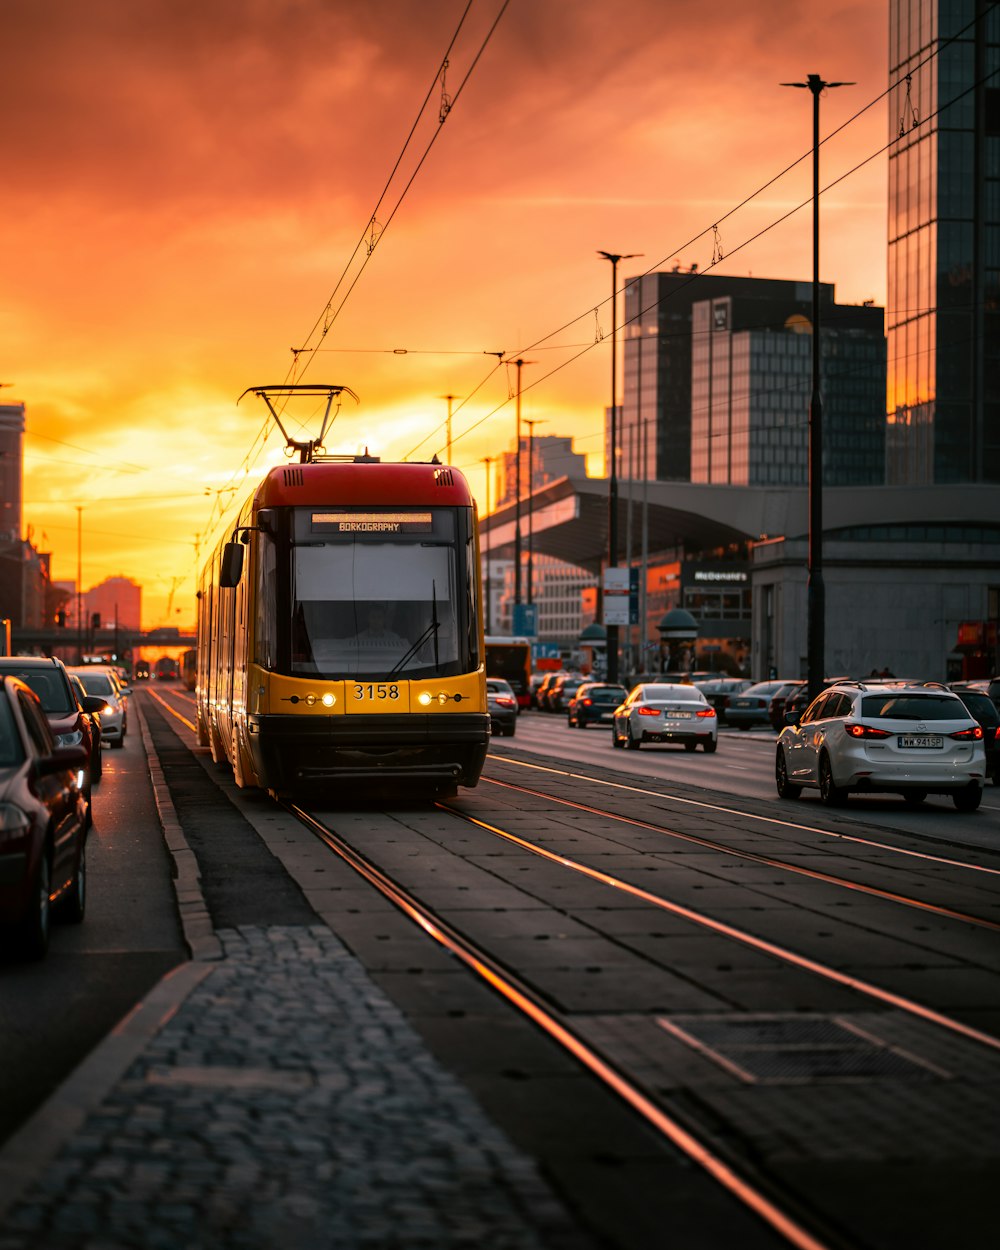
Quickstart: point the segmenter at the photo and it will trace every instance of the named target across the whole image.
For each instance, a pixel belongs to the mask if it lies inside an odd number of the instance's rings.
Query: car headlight
[[[30,821],[26,813],[14,804],[8,803],[0,803],[0,841],[20,834],[30,826]]]
[[[83,734],[81,730],[77,730],[68,733],[55,735],[55,743],[57,747],[63,747],[80,745],[83,740]]]

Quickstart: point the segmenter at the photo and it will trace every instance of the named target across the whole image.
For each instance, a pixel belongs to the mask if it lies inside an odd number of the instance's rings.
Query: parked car
[[[798,799],[803,787],[817,787],[825,805],[840,806],[851,792],[887,791],[901,794],[907,803],[916,807],[931,793],[950,794],[958,811],[971,812],[980,805],[986,769],[982,729],[958,695],[937,683],[920,684],[840,682],[816,697],[795,724],[788,724],[781,732],[776,749],[775,778],[779,798]]]
[[[613,715],[612,746],[637,750],[646,742],[681,742],[687,751],[694,751],[699,744],[710,754],[717,749],[718,720],[716,713],[702,692],[694,685],[653,683],[636,686]]]
[[[726,712],[727,723],[742,729],[749,729],[755,726],[770,726],[770,704],[773,697],[780,688],[789,682],[781,680],[771,680],[752,685],[735,697],[730,699]]]
[[[89,695],[101,698],[108,707],[101,715],[101,731],[103,740],[113,748],[123,748],[127,730],[128,697],[131,693],[130,687],[120,685],[117,675],[112,669],[94,665],[89,665],[69,670],[78,677]]]
[[[587,679],[579,674],[566,674],[555,681],[549,688],[547,695],[547,702],[548,710],[556,713],[565,712],[570,700],[581,686],[587,683]]]
[[[798,688],[786,696],[781,724],[778,728],[779,732],[789,720],[802,715],[811,702],[807,681],[802,681]],[[838,684],[852,680],[845,676],[827,678],[822,682],[820,693]],[[868,679],[878,681],[882,679]],[[908,684],[904,680],[901,684]]]
[[[545,672],[537,672],[530,675],[529,682],[529,707],[538,708],[537,694],[539,689],[547,675]]]
[[[86,862],[85,857],[87,802],[82,788],[88,753],[83,743],[58,747],[39,698],[26,684],[7,674],[0,678],[0,922],[4,939],[12,938],[20,953],[30,958],[42,958],[48,947],[52,904],[68,921],[80,923],[84,916],[86,897]]]
[[[752,683],[749,679],[735,678],[715,678],[699,680],[694,683],[705,695],[711,705],[715,708],[720,724],[726,723],[726,713],[730,700],[739,695],[750,687]]]
[[[491,731],[494,735],[511,736],[515,734],[518,711],[517,699],[511,686],[506,680],[498,678],[487,678],[486,684],[488,709],[491,717]]]
[[[1000,744],[998,744],[998,732],[1000,732],[1000,714],[982,686],[971,683],[953,683],[949,688],[957,694],[971,714],[979,723],[983,731],[983,741],[987,774],[993,785],[1000,785]]]
[[[96,711],[88,712],[84,711],[84,704],[91,698],[80,680],[74,673],[70,672],[70,680],[76,695],[78,704],[90,723],[90,771],[92,782],[96,784],[101,778],[103,766],[103,757],[100,712]]]
[[[770,723],[775,732],[780,732],[786,723],[784,717],[787,702],[798,692],[803,690],[808,684],[803,680],[788,681],[778,689],[772,697],[769,707],[769,715]]]
[[[624,702],[628,694],[622,685],[590,682],[580,686],[567,705],[567,726],[584,729],[591,724],[599,724],[610,725],[613,719],[614,710]]]
[[[14,676],[26,684],[38,697],[53,734],[56,748],[82,746],[86,753],[83,783],[83,790],[86,802],[86,824],[89,829],[92,822],[92,794],[93,778],[90,762],[93,752],[91,715],[95,712],[100,713],[105,706],[103,699],[86,696],[81,704],[66,668],[59,659],[47,657],[19,657],[0,657],[0,676]]]

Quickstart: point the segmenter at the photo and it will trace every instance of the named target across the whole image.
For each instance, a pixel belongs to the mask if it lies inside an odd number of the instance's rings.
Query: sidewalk
[[[165,977],[0,1152],[0,1250],[240,1248],[398,1247],[578,1250],[589,1242],[540,1177],[534,1161],[516,1150],[459,1082],[434,1059],[403,1015],[326,925],[246,926],[214,932],[198,886],[197,864],[184,839],[144,721],[141,725],[162,825],[178,868],[178,899],[186,937],[197,958]]]

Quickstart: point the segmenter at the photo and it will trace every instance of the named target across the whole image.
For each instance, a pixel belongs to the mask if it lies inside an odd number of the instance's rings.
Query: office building
[[[619,472],[624,478],[768,485],[804,483],[807,421],[810,391],[812,284],[807,282],[725,276],[678,270],[641,276],[626,285],[623,401],[619,430]],[[825,475],[831,482],[863,484],[884,481],[884,393],[885,359],[881,308],[835,304],[833,285],[820,285],[826,454]]]
[[[810,320],[802,310],[801,300],[772,299],[766,295],[747,298],[727,295],[699,301],[692,305],[691,481],[712,484],[805,486],[808,463],[808,419],[812,382],[812,336]],[[826,302],[829,322],[821,327],[821,367],[823,410],[823,477],[825,485],[879,485],[885,475],[885,346],[882,308],[835,305],[830,287]],[[811,317],[811,292],[806,289]]]
[[[891,484],[1000,482],[1000,76],[1000,9],[986,0],[889,0],[890,146],[888,164],[888,289],[887,478]]]

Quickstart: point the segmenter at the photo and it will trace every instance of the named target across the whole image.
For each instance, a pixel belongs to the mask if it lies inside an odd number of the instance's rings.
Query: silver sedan
[[[684,684],[649,683],[636,686],[625,701],[614,713],[612,744],[615,748],[639,749],[644,742],[680,742],[689,751],[694,751],[699,744],[710,754],[717,749],[718,721],[716,712],[698,687]]]

